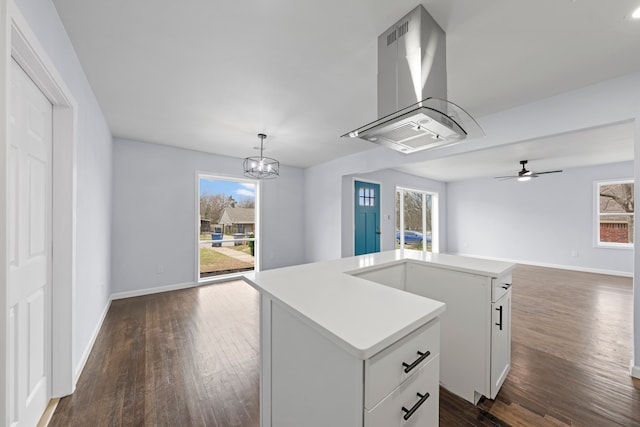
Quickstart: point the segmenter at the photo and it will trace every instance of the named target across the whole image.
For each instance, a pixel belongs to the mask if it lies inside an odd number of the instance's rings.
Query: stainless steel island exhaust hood
[[[461,108],[447,100],[446,51],[446,40],[444,31],[427,12],[421,4],[378,37],[378,115],[379,119],[346,134],[342,137],[356,137],[406,153],[458,143],[466,139],[478,138],[484,136],[483,131],[474,119]]]

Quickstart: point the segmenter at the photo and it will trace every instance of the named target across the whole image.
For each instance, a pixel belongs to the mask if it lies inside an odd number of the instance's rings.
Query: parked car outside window
[[[404,230],[404,240],[405,244],[411,244],[418,243],[422,242],[423,238],[423,234],[419,232],[410,230]],[[426,241],[431,244],[431,234],[429,231],[426,236]],[[400,240],[400,231],[396,231],[396,240],[399,244]]]

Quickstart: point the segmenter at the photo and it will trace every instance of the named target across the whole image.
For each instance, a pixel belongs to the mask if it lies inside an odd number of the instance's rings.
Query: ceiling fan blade
[[[563,172],[562,170],[553,170],[553,171],[536,172],[533,174],[537,175],[548,174],[554,173],[558,173]]]
[[[518,179],[518,181],[527,181],[532,178],[536,178],[541,175],[555,173],[559,173],[564,171],[560,170],[555,170],[539,172],[532,171],[525,168],[525,165],[529,162],[526,160],[521,160],[520,163],[522,165],[522,169],[518,173],[517,175],[513,176],[499,176],[493,178],[501,181],[511,179]]]

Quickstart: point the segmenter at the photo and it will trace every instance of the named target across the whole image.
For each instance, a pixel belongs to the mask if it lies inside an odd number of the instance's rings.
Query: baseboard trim
[[[97,324],[92,333],[90,340],[85,349],[81,358],[74,371],[74,389],[85,366],[91,351],[92,350],[101,328],[103,324],[111,304],[111,300],[109,300],[106,305],[101,315]]]
[[[37,427],[47,427],[49,424],[60,400],[60,398],[52,398],[49,402],[45,410],[36,426]]]
[[[198,283],[188,282],[187,283],[183,283],[143,289],[116,293],[111,295],[111,300],[115,300],[134,297],[148,295],[158,293],[189,288],[198,286]]]
[[[599,269],[585,267],[564,265],[520,260],[496,257],[475,255],[473,254],[457,253],[451,252],[451,254],[476,258],[480,258],[492,260],[501,261],[534,266],[582,272],[610,275],[624,277],[633,277],[633,273],[629,272],[613,270]]]
[[[640,379],[640,366],[634,366],[632,360],[630,368],[630,372],[631,376],[635,378]]]

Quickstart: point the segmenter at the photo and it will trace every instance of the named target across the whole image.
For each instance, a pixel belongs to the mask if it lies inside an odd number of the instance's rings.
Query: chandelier
[[[261,140],[260,145],[260,157],[254,156],[245,158],[243,163],[244,175],[248,177],[260,179],[272,179],[279,176],[279,162],[275,159],[263,156],[263,146],[264,140],[268,135],[259,132],[258,136]]]

